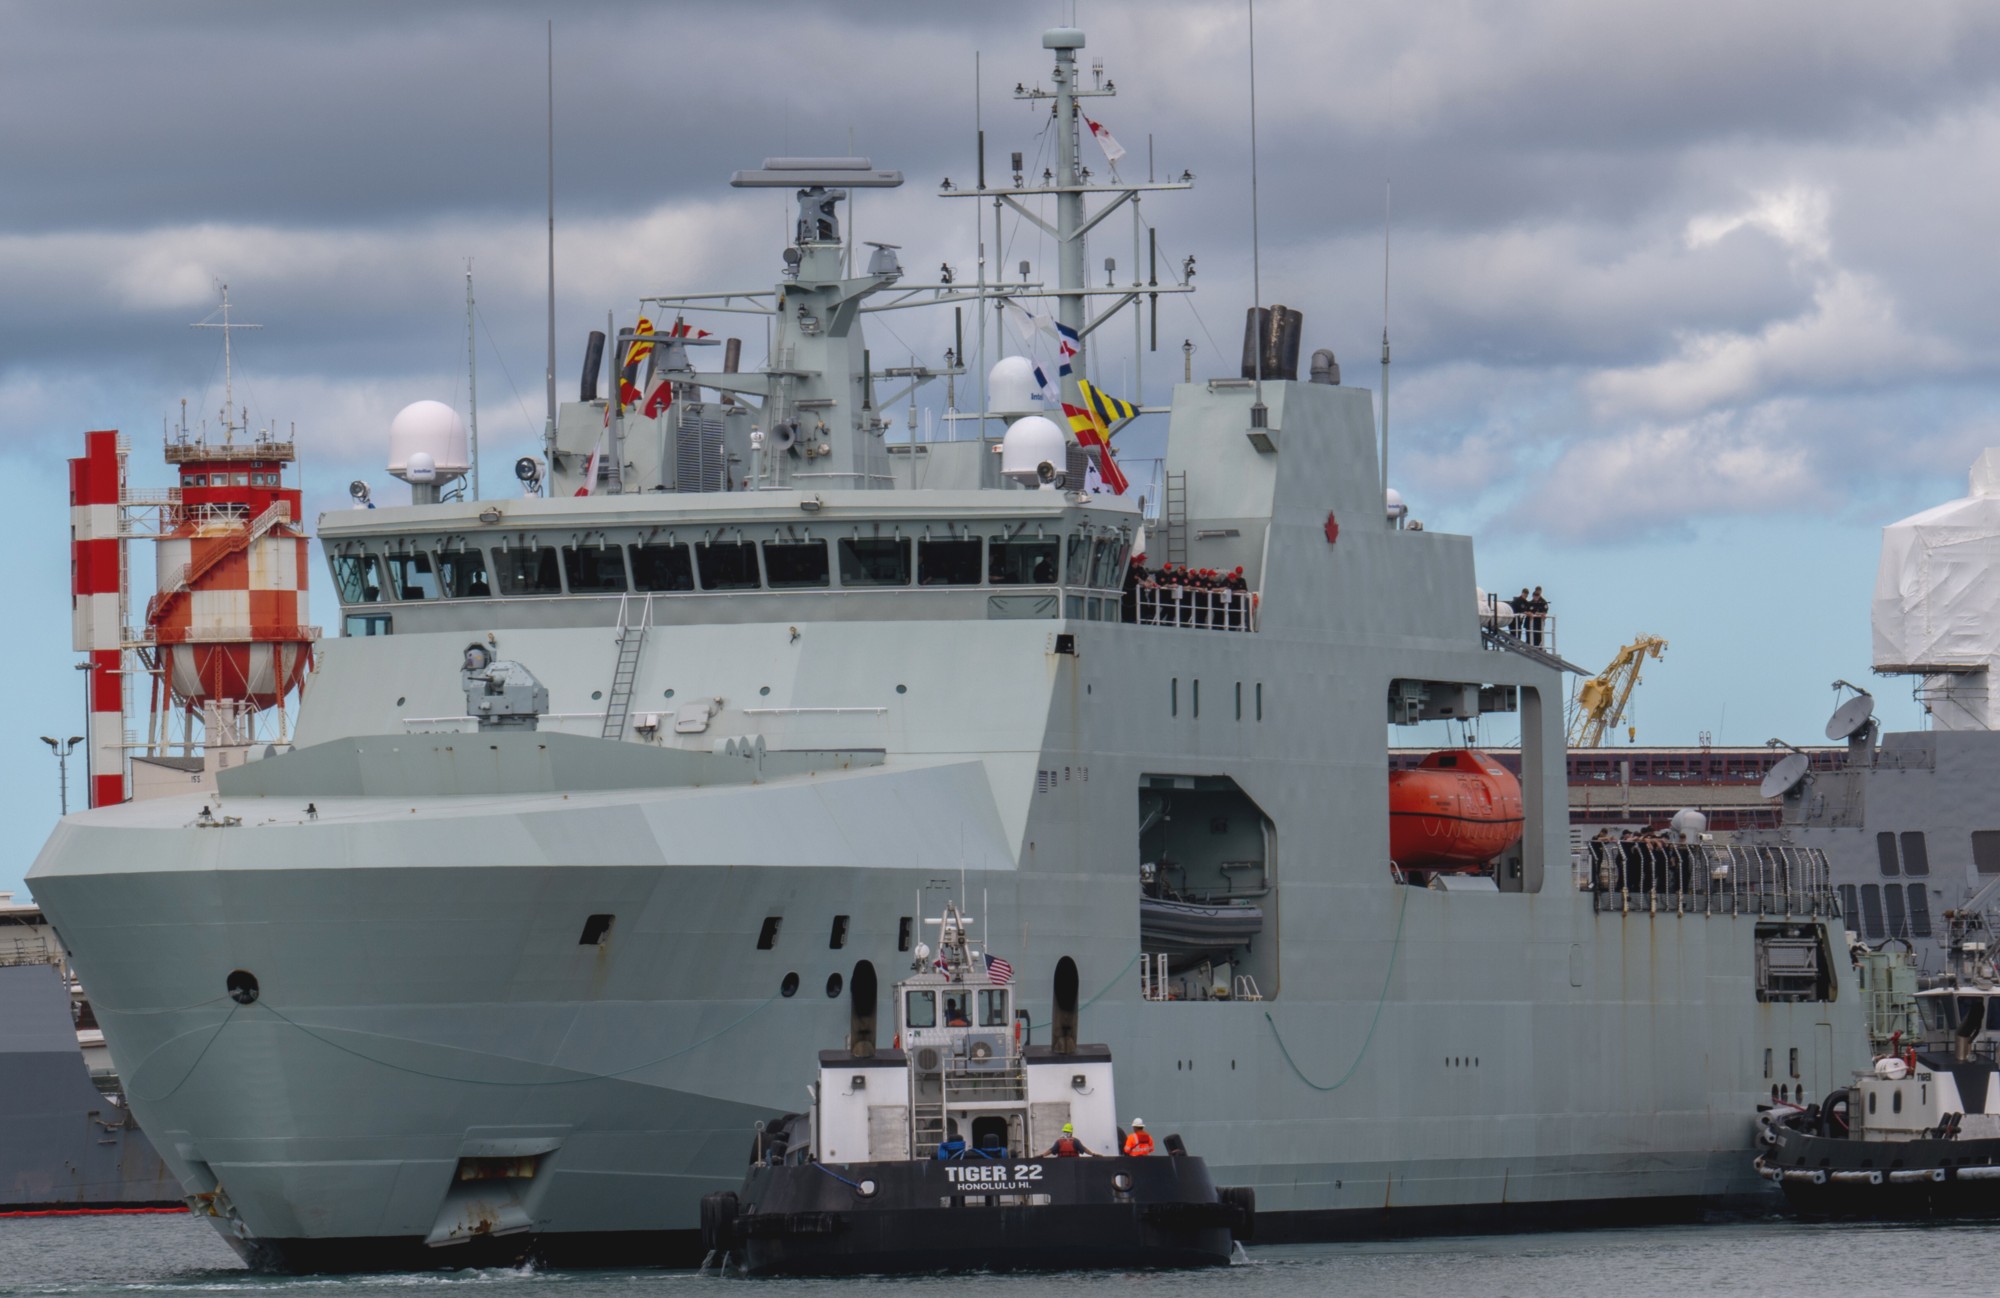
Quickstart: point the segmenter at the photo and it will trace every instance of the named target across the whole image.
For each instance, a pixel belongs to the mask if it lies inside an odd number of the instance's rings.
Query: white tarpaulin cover
[[[1874,666],[1881,670],[1902,671],[1925,668],[1978,668],[2000,663],[2000,450],[1987,449],[1971,467],[1971,495],[1922,512],[1885,527],[1872,612]]]

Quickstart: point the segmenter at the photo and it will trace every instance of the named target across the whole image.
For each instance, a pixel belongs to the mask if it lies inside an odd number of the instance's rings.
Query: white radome
[[[1009,428],[1002,442],[1001,474],[1013,481],[1031,486],[1042,486],[1041,465],[1048,464],[1058,473],[1065,471],[1068,457],[1068,440],[1062,429],[1046,416],[1029,415],[1016,420]]]
[[[988,403],[990,412],[1006,417],[1034,414],[1044,408],[1036,398],[1037,386],[1034,376],[1034,364],[1028,357],[1006,355],[992,366],[988,375]]]
[[[452,407],[434,400],[420,400],[405,407],[395,416],[390,428],[387,470],[398,478],[427,481],[444,480],[464,475],[470,467],[467,431],[463,420]],[[432,474],[430,479],[412,479],[413,457],[420,454],[430,458]]]

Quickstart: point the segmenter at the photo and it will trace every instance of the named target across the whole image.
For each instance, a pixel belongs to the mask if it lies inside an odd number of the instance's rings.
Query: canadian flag
[[[1126,151],[1103,125],[1085,116],[1084,121],[1104,153],[1108,162],[1114,165],[1125,155]]]

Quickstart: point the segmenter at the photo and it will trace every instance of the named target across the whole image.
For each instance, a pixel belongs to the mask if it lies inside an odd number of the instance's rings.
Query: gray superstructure
[[[2000,665],[2000,602],[1991,583],[2000,577],[2000,450],[1988,449],[1972,464],[1968,494],[1886,526],[1872,611],[1875,674],[1909,680],[1926,716],[1926,730],[1883,732],[1865,690],[1847,683],[1825,737],[1847,747],[1833,769],[1800,770],[1766,781],[1783,811],[1783,828],[1768,836],[1825,853],[1849,928],[1868,943],[1907,942],[1928,975],[1947,971],[1948,915],[1973,911],[1959,922],[1992,928],[2000,886],[2000,697],[1991,684]]]
[[[1209,1157],[1219,1180],[1255,1187],[1264,1237],[1675,1214],[1760,1187],[1750,1168],[1753,1105],[1773,1091],[1821,1095],[1866,1060],[1860,1014],[1829,893],[1810,859],[1653,895],[1580,891],[1569,864],[1560,676],[1544,657],[1484,646],[1468,539],[1409,526],[1385,509],[1369,392],[1339,385],[1330,362],[1301,383],[1279,363],[1175,387],[1165,471],[1187,487],[1170,545],[1196,567],[1243,570],[1249,590],[1223,614],[1124,598],[1125,568],[1144,524],[1133,499],[1075,491],[1078,446],[1037,462],[1019,437],[890,444],[860,323],[901,279],[890,248],[849,279],[835,211],[843,178],[894,179],[860,161],[777,160],[741,180],[798,188],[801,221],[776,290],[726,300],[767,310],[773,349],[761,371],[695,370],[685,341],[655,332],[653,366],[675,397],[658,415],[594,399],[565,405],[550,440],[547,497],[382,507],[318,520],[346,620],[304,695],[294,750],[221,773],[218,799],[160,798],[66,817],[30,875],[105,1012],[138,1111],[204,1212],[253,1260],[295,1267],[466,1261],[535,1242],[552,1261],[686,1257],[701,1193],[735,1185],[752,1121],[801,1108],[800,1069],[909,958],[914,926],[956,899],[1011,965],[1039,1041],[1059,1000],[1121,1059],[1120,1098]],[[1389,860],[1385,724],[1511,710],[1521,717],[1525,836],[1489,878],[1411,888]],[[1192,966],[1145,947],[1141,898],[1164,877],[1182,900],[1256,902],[1256,933]],[[1081,32],[1047,34],[1055,58],[1058,165],[1051,185],[954,192],[1055,203],[1059,233],[1082,238],[1085,200],[1146,187],[1081,182],[1073,91]],[[1080,242],[1053,291],[1057,319],[1089,339]],[[723,298],[648,299],[691,311]]]

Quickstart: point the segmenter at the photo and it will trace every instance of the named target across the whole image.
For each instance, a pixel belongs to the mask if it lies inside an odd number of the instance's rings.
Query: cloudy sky
[[[1816,737],[1835,677],[1867,679],[1867,606],[1881,524],[1959,493],[1976,450],[2000,440],[1993,241],[2000,219],[2000,8],[1969,4],[1495,2],[1262,0],[1257,10],[1264,297],[1305,311],[1308,347],[1333,346],[1352,384],[1378,383],[1384,182],[1393,182],[1394,480],[1427,525],[1476,536],[1485,586],[1546,585],[1562,618],[1562,650],[1594,666],[1640,630],[1673,643],[1641,688],[1633,717],[1645,742]],[[408,400],[465,400],[465,262],[478,276],[481,429],[491,495],[540,429],[544,364],[544,8],[507,3],[0,3],[0,450],[20,504],[0,517],[20,607],[2,661],[24,714],[0,747],[0,805],[24,831],[0,862],[0,890],[17,880],[55,812],[55,766],[35,735],[74,732],[82,705],[67,630],[65,465],[87,428],[118,427],[135,437],[134,482],[165,485],[156,437],[184,397],[197,420],[222,403],[217,337],[194,329],[226,280],[239,317],[265,327],[239,337],[238,392],[258,426],[297,427],[310,513],[343,505],[351,476],[378,481],[388,419]],[[659,3],[564,6],[555,28],[560,386],[572,395],[583,333],[648,292],[768,285],[788,221],[781,196],[729,191],[727,173],[773,153],[866,153],[913,183],[858,205],[859,235],[902,243],[906,266],[974,268],[972,208],[932,197],[940,178],[970,181],[977,54],[990,156],[1045,149],[1041,117],[1011,98],[1014,82],[1047,79],[1040,29],[1068,19],[1070,3]],[[1250,291],[1247,39],[1241,3],[1076,0],[1077,19],[1120,92],[1101,114],[1129,151],[1124,171],[1195,172],[1194,191],[1146,201],[1165,259],[1198,258],[1197,295],[1162,307],[1162,351],[1142,358],[1142,397],[1162,401],[1188,339],[1200,374],[1227,372]],[[950,322],[904,316],[870,342],[940,361]],[[1098,358],[1114,388],[1134,372],[1129,331],[1117,330]],[[1883,712],[1897,725],[1919,721],[1903,681],[1882,681]],[[1003,264],[1048,256],[1032,232],[1008,232]],[[1131,274],[1127,225],[1098,248]],[[1160,431],[1138,428],[1127,455],[1157,453]],[[317,620],[337,621],[315,574]]]

